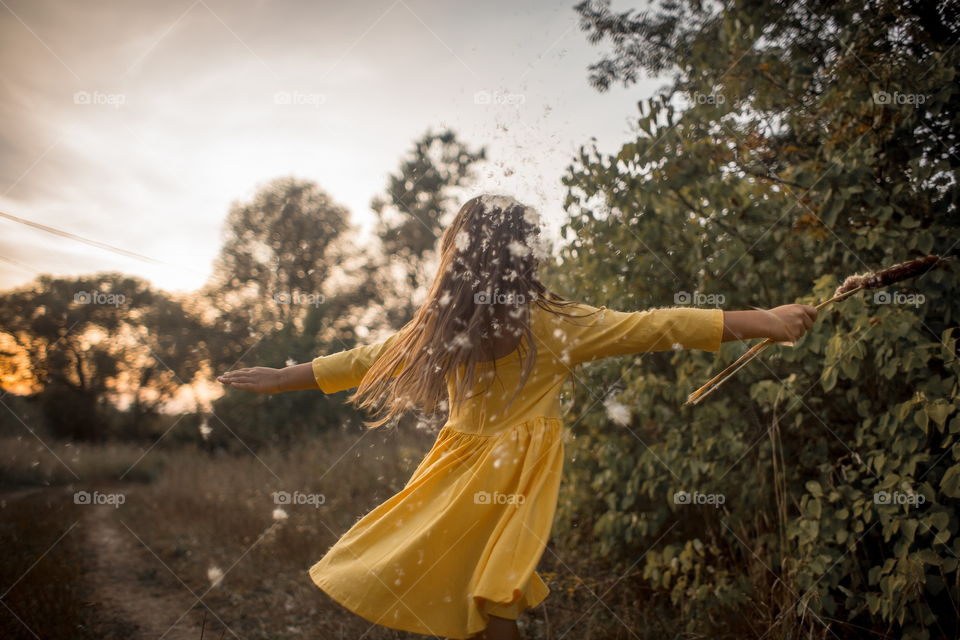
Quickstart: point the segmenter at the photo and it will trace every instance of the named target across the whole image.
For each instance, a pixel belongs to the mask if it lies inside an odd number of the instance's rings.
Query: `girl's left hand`
[[[281,370],[267,367],[251,367],[228,372],[216,378],[217,380],[226,385],[237,389],[266,394],[275,394],[282,391]]]

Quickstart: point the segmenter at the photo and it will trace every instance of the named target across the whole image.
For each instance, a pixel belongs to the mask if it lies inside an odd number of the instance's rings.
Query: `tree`
[[[178,388],[191,382],[206,358],[201,323],[178,302],[163,293],[153,291],[145,281],[113,272],[70,279],[41,276],[34,282],[4,294],[0,311],[0,329],[15,347],[5,353],[4,368],[12,368],[7,362],[24,357],[29,364],[29,383],[39,392],[46,424],[55,436],[98,441],[110,435],[106,418],[111,409],[127,404],[130,420],[120,427],[127,436],[146,430],[145,418],[156,417]]]
[[[216,261],[213,277],[203,291],[217,312],[219,330],[225,337],[214,354],[218,364],[231,364],[263,336],[290,323],[302,323],[306,313],[324,301],[324,287],[332,267],[332,246],[349,227],[349,213],[313,182],[291,178],[280,178],[270,182],[258,191],[250,202],[232,204],[225,226],[225,242]]]
[[[622,571],[644,554],[636,580],[673,603],[675,616],[689,631],[716,637],[740,637],[777,628],[781,637],[812,634],[898,638],[957,637],[957,572],[960,481],[957,338],[960,309],[955,274],[942,268],[879,295],[862,294],[825,313],[796,349],[781,348],[751,364],[701,406],[682,407],[686,395],[720,366],[704,352],[651,354],[628,362],[598,363],[578,397],[584,407],[614,398],[634,409],[626,429],[614,427],[597,411],[577,420],[576,465],[561,510],[561,530],[577,520],[591,520],[596,556],[612,558]],[[612,14],[607,3],[583,2],[576,7],[593,42],[612,38],[614,54],[591,68],[594,87],[633,83],[640,71],[675,74],[660,94],[641,102],[636,136],[611,155],[583,148],[565,178],[571,219],[566,228],[565,275],[556,275],[558,287],[596,303],[627,310],[674,304],[699,294],[718,295],[728,309],[824,300],[847,274],[873,270],[924,253],[955,254],[957,231],[958,106],[956,6],[948,3],[703,2],[662,2],[644,14]],[[681,505],[672,499],[677,490],[726,497],[722,507]],[[729,362],[743,347],[725,344],[719,362]],[[883,497],[900,495],[905,502],[885,502]]]
[[[413,316],[416,305],[412,298],[418,288],[426,285],[434,275],[431,270],[436,244],[446,221],[442,219],[449,213],[452,192],[457,188],[469,185],[474,179],[474,164],[485,159],[485,147],[473,152],[449,130],[435,133],[429,130],[413,144],[413,148],[403,160],[397,173],[389,175],[385,194],[374,198],[370,205],[378,216],[377,234],[381,241],[384,258],[379,273],[383,286],[395,291],[399,307],[390,309],[391,324],[401,326]],[[403,273],[399,281],[391,275],[394,270]]]

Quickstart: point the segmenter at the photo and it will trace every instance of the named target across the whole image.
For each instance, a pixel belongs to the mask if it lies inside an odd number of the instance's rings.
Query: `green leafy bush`
[[[883,290],[863,292],[823,310],[814,328],[794,347],[772,347],[698,406],[682,406],[687,395],[746,348],[727,343],[718,355],[689,351],[648,354],[597,363],[577,375],[574,433],[557,528],[619,572],[642,568],[642,585],[669,596],[689,633],[720,637],[957,637],[958,495],[960,491],[957,330],[960,307],[954,265]],[[571,241],[555,286],[573,296],[622,311],[674,305],[678,294],[696,292],[728,309],[822,302],[848,274],[875,270],[921,254],[954,252],[958,237],[957,142],[947,131],[958,130],[957,48],[913,3],[871,3],[871,11],[847,2],[787,11],[774,4],[730,2],[711,15],[697,3],[676,3],[659,10],[678,19],[670,33],[678,75],[662,95],[641,102],[636,136],[611,155],[584,148],[566,179],[571,220],[564,230]],[[601,410],[610,396],[631,409],[630,423],[618,427]],[[876,99],[880,91],[923,96],[922,105]],[[638,35],[656,19],[648,16],[632,27]],[[677,491],[694,497],[678,503]]]

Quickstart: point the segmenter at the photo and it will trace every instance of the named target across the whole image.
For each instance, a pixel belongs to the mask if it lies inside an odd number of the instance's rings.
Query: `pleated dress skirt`
[[[556,508],[563,463],[562,420],[537,416],[490,435],[466,433],[443,426],[435,442],[403,489],[360,519],[308,572],[313,582],[335,600],[354,613],[378,625],[426,635],[464,639],[485,629],[490,615],[516,620],[523,610],[540,604],[550,591],[535,570],[546,546]]]

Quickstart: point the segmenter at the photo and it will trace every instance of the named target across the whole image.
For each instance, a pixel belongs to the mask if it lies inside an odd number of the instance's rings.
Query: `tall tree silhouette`
[[[203,290],[216,308],[224,335],[229,338],[218,351],[222,357],[218,361],[231,363],[259,339],[291,322],[300,325],[308,312],[323,304],[323,286],[329,276],[334,259],[332,245],[349,227],[349,211],[311,181],[285,177],[271,181],[259,190],[250,202],[232,204],[225,226],[225,241],[214,267],[214,275]]]
[[[485,147],[472,152],[450,129],[436,133],[429,130],[415,142],[412,149],[403,160],[397,172],[389,176],[385,194],[375,197],[370,204],[378,217],[376,232],[380,239],[384,254],[385,273],[401,273],[399,281],[387,279],[384,284],[397,290],[399,306],[389,309],[391,325],[400,326],[412,316],[415,306],[410,297],[434,274],[427,272],[435,254],[436,242],[443,228],[444,218],[450,212],[453,190],[467,186],[474,181],[474,164],[485,159]]]

